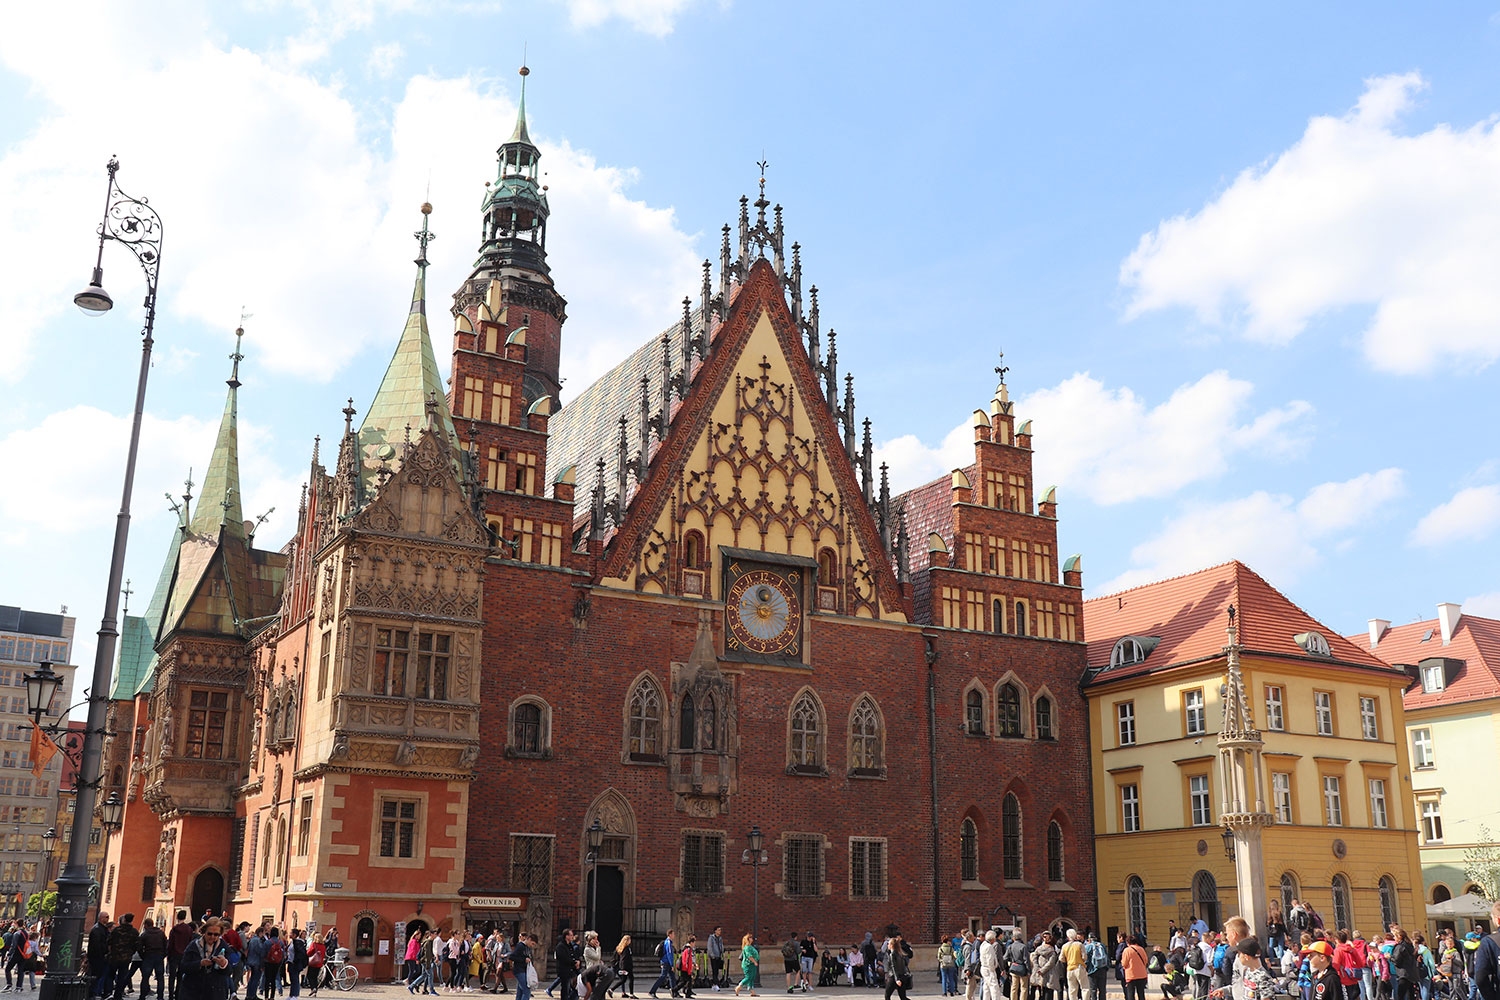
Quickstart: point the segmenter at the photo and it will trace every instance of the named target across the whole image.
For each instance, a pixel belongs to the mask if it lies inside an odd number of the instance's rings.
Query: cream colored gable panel
[[[881,606],[876,588],[875,566],[855,536],[851,523],[862,496],[842,497],[830,467],[833,452],[843,452],[842,440],[819,441],[808,408],[823,405],[819,399],[804,399],[794,388],[791,371],[767,314],[762,312],[736,365],[735,375],[714,402],[708,427],[691,448],[669,502],[645,537],[640,556],[622,578],[604,580],[604,584],[651,593],[684,594],[681,560],[688,531],[701,534],[711,561],[704,583],[706,597],[721,599],[718,552],[722,546],[816,559],[822,551],[832,552],[837,578],[819,583],[833,586],[837,613],[905,622],[902,611]]]

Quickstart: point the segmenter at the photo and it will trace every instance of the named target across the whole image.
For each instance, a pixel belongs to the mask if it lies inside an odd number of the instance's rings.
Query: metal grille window
[[[1397,905],[1397,893],[1395,884],[1391,876],[1384,876],[1379,880],[1378,887],[1382,918],[1382,926],[1389,928],[1392,924],[1399,923],[1399,915]]]
[[[1128,701],[1117,704],[1118,737],[1120,746],[1134,745],[1136,741],[1136,726],[1133,702]]]
[[[416,836],[418,804],[417,800],[397,799],[387,799],[382,802],[381,813],[379,856],[385,858],[396,858],[409,859],[414,857]]]
[[[1186,730],[1188,735],[1203,735],[1206,731],[1206,714],[1204,693],[1202,689],[1194,689],[1187,692],[1185,697]]]
[[[1350,923],[1350,893],[1348,880],[1341,874],[1334,876],[1331,884],[1335,926],[1340,927],[1348,927]]]
[[[410,653],[410,630],[381,628],[376,630],[374,657],[370,679],[371,693],[395,696],[405,696],[407,666]]]
[[[222,759],[224,755],[226,723],[228,712],[228,692],[213,692],[202,690],[190,691],[186,742],[184,751],[186,756],[207,759]]]
[[[997,734],[1006,737],[1018,737],[1022,735],[1019,688],[1008,682],[999,689],[997,697]]]
[[[1048,878],[1049,882],[1060,883],[1064,881],[1064,844],[1062,828],[1058,822],[1052,821],[1049,825],[1047,835],[1047,852]]]
[[[1018,880],[1022,878],[1022,835],[1021,810],[1018,798],[1012,793],[1005,796],[1002,808],[1002,837],[1003,877],[1008,880]]]
[[[511,888],[537,895],[547,896],[551,894],[553,838],[533,835],[511,835]]]
[[[850,842],[850,896],[856,898],[883,899],[887,895],[886,878],[886,841],[882,839],[853,838]]]
[[[1191,806],[1192,822],[1193,826],[1206,826],[1212,824],[1212,810],[1210,798],[1209,779],[1207,775],[1194,775],[1189,778],[1189,786]]]
[[[1277,685],[1267,685],[1265,689],[1266,713],[1267,729],[1277,731],[1284,731],[1283,689]]]
[[[978,844],[976,824],[970,819],[965,819],[961,825],[960,845],[961,881],[978,881],[979,876],[978,867]]]
[[[418,698],[443,701],[448,699],[448,681],[452,635],[442,633],[423,633],[418,636],[418,648],[414,697]]]
[[[683,837],[682,864],[681,872],[683,891],[698,893],[722,893],[723,887],[724,838],[721,833],[684,832]]]
[[[1388,824],[1385,783],[1384,779],[1369,779],[1371,810],[1371,826],[1377,828],[1386,828]]]
[[[787,835],[784,844],[784,894],[788,897],[814,897],[822,894],[823,872],[823,839],[816,835]]]
[[[1317,734],[1321,736],[1332,736],[1334,732],[1332,701],[1332,695],[1328,692],[1315,692],[1315,713]]]
[[[1378,710],[1376,698],[1371,697],[1360,697],[1360,706],[1362,735],[1365,740],[1379,740]]]
[[[1133,876],[1127,881],[1127,899],[1130,927],[1130,931],[1134,934],[1146,934],[1146,897],[1144,883],[1139,877]]]
[[[1281,875],[1279,884],[1283,913],[1289,914],[1293,907],[1293,900],[1300,898],[1301,893],[1295,876],[1290,872],[1285,872]]]

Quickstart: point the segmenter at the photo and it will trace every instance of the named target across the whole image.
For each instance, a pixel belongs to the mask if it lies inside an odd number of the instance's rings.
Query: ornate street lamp
[[[1235,839],[1233,830],[1226,825],[1221,833],[1226,858],[1233,860],[1235,857]]]
[[[80,1000],[88,994],[88,980],[78,975],[92,882],[87,867],[87,853],[100,780],[109,686],[117,646],[119,608],[130,517],[130,507],[152,349],[163,226],[159,215],[144,198],[129,197],[116,183],[119,161],[111,157],[106,166],[108,178],[103,219],[98,229],[99,247],[90,282],[73,300],[85,313],[97,315],[111,310],[114,302],[102,286],[102,257],[105,240],[113,240],[129,248],[143,268],[146,282],[145,319],[131,430],[126,455],[120,510],[117,516],[104,605],[97,643],[76,782],[76,802],[68,857],[56,881],[58,898],[53,924],[53,944],[38,1000]],[[114,824],[117,829],[124,804],[112,795]],[[111,815],[111,802],[102,809],[107,826]]]
[[[758,912],[758,885],[760,868],[768,864],[770,860],[768,852],[763,850],[763,833],[755,823],[747,834],[748,849],[742,851],[741,864],[751,866],[753,870],[753,913],[752,930],[758,945],[759,941]]]
[[[584,929],[598,930],[597,898],[598,892],[598,861],[605,830],[597,815],[586,831],[588,850],[586,859],[590,866],[591,878],[591,894],[588,917],[589,927]]]
[[[51,881],[53,859],[54,861],[53,851],[57,838],[56,828],[49,828],[42,836],[46,858],[43,881],[43,891]]]
[[[27,692],[28,712],[33,718],[35,725],[40,726],[42,717],[49,714],[52,702],[64,679],[53,671],[51,663],[43,661],[35,672],[23,676]]]
[[[112,791],[100,808],[102,826],[108,831],[118,830],[122,825],[123,803],[117,792]]]

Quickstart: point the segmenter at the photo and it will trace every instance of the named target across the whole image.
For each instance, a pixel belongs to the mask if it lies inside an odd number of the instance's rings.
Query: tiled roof
[[[660,410],[662,374],[662,337],[658,333],[562,407],[548,424],[548,475],[554,478],[570,465],[576,465],[576,477],[580,498],[576,508],[578,521],[588,518],[590,496],[598,476],[597,459],[604,458],[604,489],[606,496],[614,496],[618,467],[619,417],[626,416],[627,454],[637,453],[642,374],[648,378],[648,404],[651,414]],[[672,373],[680,372],[684,324],[680,321],[667,329]],[[693,330],[703,330],[701,312],[692,313]],[[693,364],[693,377],[702,367],[696,357]],[[636,485],[631,481],[629,491],[633,493]]]
[[[908,534],[908,571],[912,580],[914,605],[921,619],[931,614],[930,575],[924,572],[930,565],[929,536],[934,532],[941,536],[951,552],[954,548],[953,532],[952,475],[948,473],[924,485],[898,495],[892,502],[892,510],[903,504]],[[977,465],[971,465],[964,470],[971,480],[975,477]]]
[[[1415,683],[1402,699],[1407,710],[1460,703],[1500,696],[1500,620],[1461,614],[1448,645],[1442,644],[1439,620],[1433,619],[1386,629],[1372,653],[1384,661],[1394,665],[1415,665],[1428,658],[1441,657],[1463,660],[1464,665],[1441,691],[1428,693]],[[1368,633],[1348,636],[1350,642],[1368,649]]]
[[[1388,665],[1368,651],[1321,624],[1242,562],[1232,561],[1192,573],[1085,601],[1083,612],[1090,670],[1107,669],[1116,640],[1126,636],[1150,636],[1160,640],[1142,661],[1103,670],[1095,679],[1100,682],[1144,674],[1173,665],[1220,654],[1227,641],[1228,606],[1236,606],[1241,644],[1246,651],[1318,662],[1324,658],[1307,653],[1293,637],[1301,633],[1318,632],[1328,641],[1333,661],[1389,671]]]

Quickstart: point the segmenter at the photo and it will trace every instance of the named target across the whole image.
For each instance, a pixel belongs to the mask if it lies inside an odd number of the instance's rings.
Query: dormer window
[[[1423,665],[1421,669],[1422,688],[1425,693],[1431,693],[1443,691],[1445,686],[1444,668],[1441,662]]]
[[[1159,641],[1156,637],[1126,636],[1117,641],[1111,653],[1110,666],[1115,667],[1131,665],[1143,662]]]
[[[1331,657],[1331,650],[1326,639],[1322,634],[1315,632],[1308,632],[1295,635],[1294,640],[1304,651],[1311,655],[1326,657]]]

